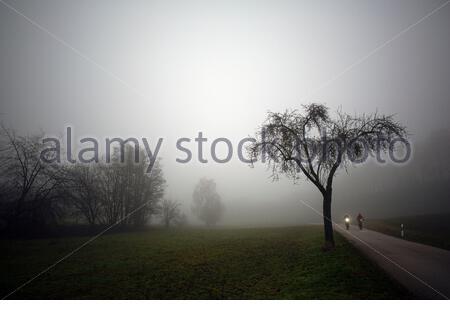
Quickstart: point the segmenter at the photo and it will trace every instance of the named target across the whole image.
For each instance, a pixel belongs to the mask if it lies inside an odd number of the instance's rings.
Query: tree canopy
[[[339,168],[347,168],[350,163],[361,163],[371,156],[394,149],[398,140],[407,145],[406,139],[407,135],[406,128],[396,121],[392,115],[387,116],[376,113],[353,116],[338,110],[335,117],[330,117],[329,108],[322,104],[313,103],[303,106],[303,110],[296,109],[283,112],[268,112],[267,117],[255,136],[254,142],[248,149],[249,155],[254,163],[260,158],[272,171],[272,178],[277,179],[281,173],[295,180],[303,176],[308,180],[313,183],[323,196],[324,200],[323,208],[326,242],[332,245],[334,244],[331,220],[331,204],[333,180]]]

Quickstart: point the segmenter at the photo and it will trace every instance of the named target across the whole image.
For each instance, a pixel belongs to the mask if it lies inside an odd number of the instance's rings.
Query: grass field
[[[408,240],[422,243],[445,249],[450,250],[450,214],[430,214],[428,215],[422,215],[402,217],[380,220],[367,220],[364,225],[369,229],[370,229],[400,238],[400,226],[403,222],[405,231],[405,239]]]
[[[322,252],[322,229],[318,226],[303,227],[256,229],[226,229],[206,230],[202,229],[164,230],[106,235],[98,239],[13,295],[9,299],[216,299],[378,299],[409,298],[409,294],[385,276],[379,269],[368,262],[348,243],[336,233],[337,246],[334,251]],[[2,241],[0,247],[2,254],[0,288],[2,297],[41,271],[88,239],[80,237],[42,240]]]

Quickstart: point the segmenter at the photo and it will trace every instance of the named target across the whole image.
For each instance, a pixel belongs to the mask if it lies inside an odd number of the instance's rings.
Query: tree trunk
[[[334,242],[333,229],[331,213],[332,189],[328,189],[330,190],[327,190],[323,197],[323,211],[324,225],[325,245],[325,249],[329,249],[333,248],[335,244]]]

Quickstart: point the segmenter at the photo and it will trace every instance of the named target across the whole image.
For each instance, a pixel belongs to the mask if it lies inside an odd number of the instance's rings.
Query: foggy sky
[[[450,63],[450,5],[432,15],[332,82],[328,81],[443,3],[435,0],[409,1],[79,1],[10,1],[5,1],[42,28],[0,3],[0,115],[2,123],[22,133],[44,132],[57,135],[69,124],[73,126],[78,137],[146,137],[153,146],[158,138],[164,139],[159,156],[168,185],[167,197],[181,201],[188,213],[194,186],[201,177],[213,178],[227,208],[225,223],[260,224],[283,224],[320,221],[317,216],[298,201],[302,199],[321,209],[319,193],[306,182],[294,186],[287,178],[275,183],[268,178],[270,174],[260,165],[253,169],[237,160],[236,149],[230,163],[218,164],[213,162],[208,152],[211,140],[221,137],[230,138],[235,149],[239,140],[253,134],[264,118],[267,110],[280,111],[311,102],[326,103],[332,111],[339,107],[352,114],[377,112],[396,115],[398,120],[407,126],[416,148],[434,151],[439,146],[430,136],[447,128],[450,115]],[[428,160],[420,159],[406,167],[369,165],[338,174],[334,196],[334,214],[339,216],[345,211],[361,211],[375,216],[420,213],[450,209],[450,203],[440,194],[448,188],[448,165],[441,165],[447,176],[438,175],[424,183],[419,173]],[[179,137],[195,138],[200,130],[209,139],[205,146],[206,165],[195,160],[187,164],[176,163],[175,158],[184,156],[174,146]],[[410,202],[411,194],[425,194],[420,202]],[[448,163],[450,153],[443,149],[441,163]],[[189,146],[196,155],[196,145],[192,142]]]

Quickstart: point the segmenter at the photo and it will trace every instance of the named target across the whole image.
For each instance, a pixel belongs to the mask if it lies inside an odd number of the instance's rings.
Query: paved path
[[[336,225],[334,229],[343,235],[369,258],[375,262],[391,276],[402,284],[418,297],[428,299],[448,299],[450,296],[450,251],[445,250],[413,242],[408,241],[365,229],[361,231],[355,226],[351,226],[349,231],[345,231],[345,227]]]

